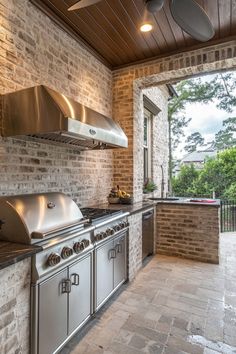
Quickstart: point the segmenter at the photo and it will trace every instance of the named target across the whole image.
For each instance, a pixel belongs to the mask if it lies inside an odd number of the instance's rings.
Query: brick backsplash
[[[4,195],[53,191],[60,191],[69,195],[80,205],[86,206],[105,201],[106,196],[112,183],[112,152],[108,151],[81,151],[68,147],[51,145],[40,143],[36,140],[27,141],[14,139],[6,139],[0,138],[0,194]]]

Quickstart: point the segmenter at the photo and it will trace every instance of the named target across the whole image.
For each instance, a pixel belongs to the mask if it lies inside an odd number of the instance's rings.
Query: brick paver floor
[[[158,255],[153,257],[139,273],[133,282],[125,285],[119,291],[85,328],[69,342],[60,354],[113,354],[117,353],[128,354],[150,353],[157,354],[206,354],[223,353],[227,354],[236,353],[236,234],[226,233],[221,235],[220,249],[221,253],[219,265],[206,264],[194,261]]]

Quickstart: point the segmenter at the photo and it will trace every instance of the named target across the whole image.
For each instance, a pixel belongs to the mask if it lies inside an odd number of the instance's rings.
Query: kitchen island
[[[159,200],[148,200],[131,205],[119,204],[105,204],[101,206],[115,209],[119,209],[129,211],[131,215],[137,221],[139,214],[139,225],[141,222],[141,216],[143,211],[154,207],[156,208],[156,214],[155,223],[156,229],[155,238],[154,253],[161,254],[196,260],[209,263],[219,263],[219,236],[220,232],[219,225],[219,214],[220,202],[216,200],[212,202],[203,199],[199,202],[194,199],[181,198],[176,200],[167,199]],[[141,249],[140,235],[139,229],[136,224],[136,232],[134,229],[134,236]],[[140,254],[138,264],[141,265],[141,250],[138,252],[136,248],[136,253]],[[132,232],[131,237],[132,240]]]

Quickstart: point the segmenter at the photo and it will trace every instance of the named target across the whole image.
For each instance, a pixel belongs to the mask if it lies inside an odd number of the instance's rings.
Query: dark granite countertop
[[[180,198],[177,200],[167,200],[169,199],[163,200],[155,200],[156,204],[170,204],[183,205],[194,206],[213,207],[220,207],[220,200],[216,199],[215,200],[211,199],[201,198]]]
[[[156,201],[142,201],[144,202],[139,202],[132,204],[110,204],[108,203],[96,205],[96,207],[100,208],[104,208],[115,210],[121,210],[123,211],[131,213],[129,214],[134,214],[148,209],[152,208],[157,205]]]
[[[220,207],[220,200],[214,200],[214,202],[203,202],[203,200],[208,200],[210,199],[198,198],[181,198],[177,200],[161,200],[157,198],[157,200],[146,200],[132,204],[111,204],[107,203],[94,205],[93,207],[101,208],[105,208],[115,210],[121,210],[131,213],[129,214],[134,214],[149,209],[153,207],[158,206],[158,204],[167,204],[182,205],[193,206],[214,207]],[[196,202],[192,202],[189,200],[197,200],[195,199],[202,200],[202,202],[200,201]]]
[[[10,242],[0,241],[0,269],[6,268],[7,267],[22,260],[35,254],[39,252],[43,249],[39,246],[22,244]]]

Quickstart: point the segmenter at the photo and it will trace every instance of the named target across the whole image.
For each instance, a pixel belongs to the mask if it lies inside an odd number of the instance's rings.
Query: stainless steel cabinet
[[[39,354],[49,354],[53,353],[60,344],[66,339],[67,335],[67,296],[63,292],[63,286],[64,282],[67,278],[67,269],[62,271],[39,285],[40,300],[39,305],[39,327],[38,331],[39,345]]]
[[[33,353],[42,354],[53,354],[69,337],[85,320],[89,318],[92,313],[92,253],[88,254],[77,262],[65,268],[55,275],[42,282],[38,286],[38,299],[40,299],[38,306],[38,329],[35,330],[38,334],[38,349]]]
[[[119,285],[120,285],[126,280],[127,276],[127,234],[125,233],[120,236],[113,239],[99,247],[95,251],[95,312],[100,307]]]
[[[98,307],[109,295],[112,292],[113,288],[113,254],[112,256],[114,242],[113,240],[98,248],[95,252],[96,263],[95,266],[96,271],[95,275],[95,279],[96,285],[95,284],[96,294],[96,307]]]
[[[69,313],[68,330],[68,334],[70,334],[90,315],[91,311],[91,262],[90,257],[87,257],[75,264],[69,267],[69,278],[71,282],[71,292],[69,296]]]
[[[115,244],[114,247],[116,251],[116,256],[114,259],[114,288],[116,288],[120,284],[126,279],[127,271],[126,252],[127,254],[126,247],[126,238],[127,237],[123,236],[114,241]]]

